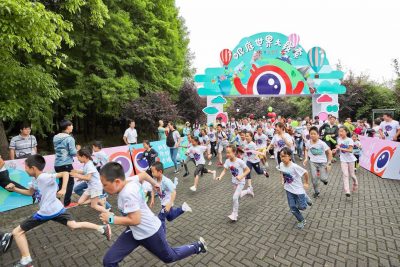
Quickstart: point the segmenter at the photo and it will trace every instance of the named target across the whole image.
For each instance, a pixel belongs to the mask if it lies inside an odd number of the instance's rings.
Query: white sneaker
[[[174,179],[174,184],[176,188],[177,184],[178,186],[179,180],[176,176]]]
[[[194,192],[196,192],[197,188],[194,186],[192,186],[191,188],[190,186],[190,190]]]
[[[254,192],[252,187],[250,187],[249,189],[249,193],[254,199]]]
[[[237,221],[237,215],[233,213],[227,217],[232,221]]]
[[[212,165],[212,161],[211,160],[208,164],[210,167]]]
[[[192,208],[185,202],[182,204],[182,210],[185,212],[192,212]]]
[[[274,159],[276,158],[272,155],[271,157],[270,155],[270,159]]]

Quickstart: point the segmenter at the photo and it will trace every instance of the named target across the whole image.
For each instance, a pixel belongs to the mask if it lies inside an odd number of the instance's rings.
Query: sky
[[[205,68],[220,66],[219,52],[225,48],[233,49],[242,38],[261,32],[279,32],[286,35],[297,33],[300,37],[300,45],[307,51],[314,46],[320,46],[326,51],[326,55],[331,65],[335,65],[340,60],[345,71],[351,70],[357,73],[367,73],[372,78],[380,82],[385,82],[395,77],[391,61],[394,57],[400,59],[400,0],[381,0],[377,1],[365,0],[302,0],[191,0],[176,0],[176,4],[180,10],[180,15],[185,19],[190,35],[190,50],[195,53],[194,65],[197,74],[204,73]]]

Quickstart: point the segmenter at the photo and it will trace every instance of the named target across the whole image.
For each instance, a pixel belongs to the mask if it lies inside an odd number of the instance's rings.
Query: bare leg
[[[91,207],[96,210],[100,212],[108,212],[105,208],[104,206],[100,205],[99,204],[99,197],[96,197],[91,199]]]
[[[89,222],[84,222],[68,221],[67,225],[69,228],[73,230],[78,229],[87,229],[98,230],[102,228],[103,227]]]
[[[196,175],[194,181],[194,187],[197,188],[199,180],[199,175]]]
[[[20,226],[17,226],[12,232],[15,241],[20,252],[22,257],[30,257],[30,255],[28,243],[25,233],[26,232],[22,230]]]

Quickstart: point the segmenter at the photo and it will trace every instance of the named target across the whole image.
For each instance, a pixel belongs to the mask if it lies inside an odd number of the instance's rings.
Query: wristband
[[[114,214],[111,213],[108,218],[108,223],[110,224],[114,224]]]

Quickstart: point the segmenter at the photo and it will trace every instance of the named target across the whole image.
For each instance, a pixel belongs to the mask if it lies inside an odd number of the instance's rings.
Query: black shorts
[[[20,225],[21,229],[26,232],[36,227],[49,221],[54,221],[60,223],[64,225],[67,225],[68,221],[74,221],[73,217],[72,216],[69,212],[70,211],[65,211],[65,212],[59,215],[58,216],[48,220],[40,220],[35,218],[33,214],[30,218],[29,218],[23,221]]]
[[[194,173],[195,177],[196,176],[200,174],[201,176],[205,173],[208,173],[208,171],[205,167],[204,164],[199,164],[196,168],[195,172]]]

